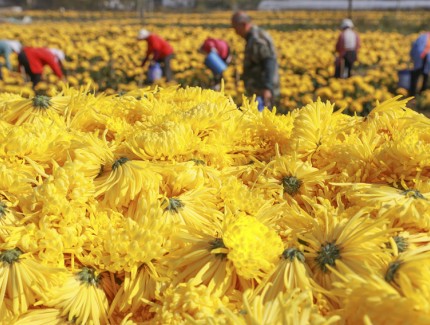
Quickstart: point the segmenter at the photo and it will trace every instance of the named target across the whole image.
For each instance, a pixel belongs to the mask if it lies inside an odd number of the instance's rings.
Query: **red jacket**
[[[216,51],[223,60],[226,60],[229,55],[229,47],[226,41],[219,39],[207,38],[201,47],[201,50],[208,54],[210,53],[212,49],[215,49]]]
[[[169,43],[159,36],[154,34],[152,34],[146,39],[147,41],[148,47],[146,56],[148,57],[151,54],[153,54],[153,59],[155,60],[159,60],[163,59],[174,52],[172,47]]]
[[[55,57],[48,49],[44,48],[23,47],[23,50],[25,53],[29,63],[30,68],[32,73],[37,74],[41,74],[43,71],[43,67],[46,65],[50,66],[54,73],[60,78],[64,77],[63,76],[62,70]]]

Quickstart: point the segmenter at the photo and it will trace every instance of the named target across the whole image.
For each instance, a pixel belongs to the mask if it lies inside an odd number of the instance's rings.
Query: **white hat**
[[[54,48],[48,48],[49,51],[60,61],[64,61],[65,59],[65,53],[62,51],[58,49]]]
[[[345,18],[347,19],[343,19],[340,26],[341,29],[349,28],[353,28],[354,26],[354,25],[351,19]]]
[[[144,40],[148,38],[150,34],[150,32],[149,31],[145,29],[141,29],[138,34],[137,39],[140,40]]]
[[[6,41],[6,42],[14,52],[19,53],[21,51],[22,47],[21,43],[19,41],[10,40]]]

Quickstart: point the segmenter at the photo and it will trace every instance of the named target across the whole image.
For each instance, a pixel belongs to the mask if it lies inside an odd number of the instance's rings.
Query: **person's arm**
[[[142,61],[141,66],[142,67],[144,67],[146,63],[153,54],[153,48],[152,43],[148,41],[147,45],[147,49],[145,57]]]
[[[342,53],[343,49],[344,40],[343,39],[343,33],[341,33],[338,38],[335,48],[335,51],[338,53]]]
[[[53,55],[51,55],[46,57],[46,62],[51,68],[55,74],[58,78],[63,79],[63,73],[61,68],[56,59]]]
[[[142,66],[143,68],[148,60],[149,56],[148,52],[143,60],[142,59],[141,68]]]
[[[67,77],[65,76],[67,76],[67,72],[62,61],[60,60],[58,60],[58,63],[63,74],[63,76]]]

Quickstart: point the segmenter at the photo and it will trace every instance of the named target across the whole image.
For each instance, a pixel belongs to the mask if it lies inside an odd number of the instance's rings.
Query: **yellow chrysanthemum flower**
[[[166,121],[158,124],[148,125],[135,124],[136,132],[126,139],[126,144],[131,152],[141,159],[146,160],[151,160],[155,159],[162,160],[188,160],[192,158],[194,152],[198,150],[200,143],[200,139],[193,131],[189,124],[181,123],[177,123],[170,121]]]
[[[311,155],[316,152],[321,144],[326,143],[327,139],[338,131],[338,125],[349,119],[350,118],[339,111],[333,113],[334,109],[334,105],[329,102],[324,103],[319,100],[300,109],[294,121],[294,126],[288,148],[286,152],[295,151],[299,158],[311,158]]]
[[[335,316],[325,317],[319,314],[317,307],[313,304],[309,291],[301,291],[297,288],[287,293],[279,292],[274,300],[266,301],[264,291],[261,295],[255,296],[252,295],[252,291],[246,291],[243,296],[243,308],[237,315],[230,311],[226,311],[230,321],[234,324],[298,324],[302,325],[309,324],[327,325],[336,324],[340,321],[340,316]]]
[[[367,125],[372,125],[377,128],[379,133],[384,133],[390,136],[393,135],[404,127],[409,125],[411,121],[411,118],[416,118],[420,115],[405,106],[410,99],[406,99],[398,100],[403,96],[397,96],[380,103],[378,102],[376,107],[372,109],[363,122],[362,127],[367,127]]]
[[[216,196],[216,188],[202,188],[198,189],[193,189],[177,195],[166,196],[162,199],[161,206],[163,210],[162,221],[173,226],[181,224],[198,229],[206,228],[210,229],[214,221],[218,219],[222,219],[222,214],[218,209],[217,204],[219,200]]]
[[[170,273],[174,274],[172,281],[173,284],[178,284],[184,282],[191,282],[197,285],[203,284],[212,289],[217,296],[221,297],[237,290],[249,288],[253,285],[251,281],[247,281],[238,277],[233,264],[230,260],[226,258],[228,251],[223,242],[222,237],[222,226],[215,223],[214,228],[209,234],[195,229],[189,229],[181,227],[172,237],[172,244],[180,246],[167,255],[167,262],[169,266]]]
[[[258,189],[252,189],[244,184],[237,177],[231,176],[222,177],[222,184],[220,184],[220,195],[223,201],[224,207],[233,213],[245,212],[245,213],[256,216],[260,213],[268,217],[275,218],[275,213],[270,214],[268,213],[265,214],[262,210],[266,211],[272,207],[273,207],[273,201],[264,197]]]
[[[76,169],[82,170],[87,177],[95,178],[103,173],[105,167],[109,162],[114,161],[114,152],[115,146],[108,142],[106,138],[106,132],[101,134],[95,133],[87,133],[75,131],[70,145],[69,154],[71,158],[76,165]]]
[[[161,179],[160,175],[151,170],[150,163],[138,160],[131,160],[126,157],[121,157],[113,162],[111,168],[107,167],[100,176],[96,178],[94,182],[96,189],[95,197],[98,197],[107,207],[116,208],[126,207],[133,200],[143,191],[157,191],[160,185]]]
[[[313,167],[311,163],[302,161],[293,156],[283,156],[277,155],[271,162],[267,164],[263,171],[264,178],[258,179],[254,187],[264,191],[268,197],[283,198],[290,202],[295,200],[300,203],[304,204],[303,197],[315,197],[324,187],[325,182],[329,177],[325,170]]]
[[[23,157],[27,157],[37,162],[50,162],[52,158],[59,163],[65,162],[67,155],[66,151],[70,144],[71,135],[67,132],[66,127],[62,124],[53,123],[45,119],[41,119],[38,124],[28,123],[27,122],[19,126],[13,127],[9,132],[0,134],[1,143],[0,147],[0,151],[3,155]]]
[[[308,293],[311,299],[317,303],[321,302],[321,308],[328,308],[332,311],[334,307],[329,305],[329,302],[325,299],[321,293],[326,291],[313,280],[308,267],[305,263],[305,256],[298,248],[291,247],[284,250],[275,269],[254,291],[254,295],[264,294],[262,298],[265,303],[276,300],[280,292],[287,293],[293,292],[294,290],[299,289]]]
[[[46,116],[55,119],[55,116],[67,114],[66,113],[67,108],[71,98],[67,96],[60,96],[50,97],[42,95],[37,95],[31,99],[26,99],[11,101],[7,102],[0,114],[0,118],[3,120],[16,125],[20,125],[26,122],[32,123],[41,116]]]
[[[83,242],[79,240],[76,229],[70,236],[66,235],[69,229],[65,227],[58,227],[59,231],[54,228],[46,229],[40,229],[35,223],[29,222],[24,222],[21,218],[21,223],[26,223],[25,225],[9,228],[9,232],[5,246],[8,248],[19,247],[26,252],[30,253],[48,265],[63,268],[64,266],[64,249],[70,250],[73,247],[78,247]],[[39,221],[43,224],[50,224],[59,219],[58,217],[47,216]],[[68,243],[69,237],[73,237],[70,241],[74,244]]]
[[[348,270],[342,270],[345,275],[341,276],[341,281],[335,282],[332,292],[340,297],[341,303],[340,315],[345,322],[353,324],[405,324],[411,322],[415,324],[427,324],[430,320],[430,313],[417,309],[417,300],[406,297],[401,294],[381,277],[374,274],[364,275],[360,275],[352,273]],[[424,302],[423,297],[418,298]]]
[[[374,159],[380,163],[377,166],[381,171],[380,179],[389,183],[393,182],[397,182],[399,178],[408,181],[414,180],[418,175],[423,174],[428,177],[429,175],[426,170],[430,163],[430,156],[428,153],[430,149],[430,138],[428,134],[429,128],[405,127],[394,131],[390,140],[385,142],[380,145],[377,151],[374,155]]]
[[[401,295],[408,298],[416,301],[414,305],[416,310],[420,310],[430,315],[430,304],[429,300],[430,294],[430,247],[426,246],[422,246],[413,250],[409,250],[400,254],[397,258],[388,265],[384,276],[385,280],[398,290]]]
[[[124,278],[119,288],[115,294],[113,301],[110,305],[109,316],[113,315],[117,311],[121,313],[131,313],[136,314],[147,305],[146,301],[154,301],[156,298],[156,293],[159,292],[161,284],[160,277],[157,273],[157,269],[150,265],[143,264],[136,274],[127,272],[124,276]]]
[[[396,256],[406,251],[415,249],[421,246],[425,246],[429,245],[430,241],[430,237],[428,233],[422,233],[417,230],[414,230],[409,228],[408,231],[401,231],[396,234],[389,239],[387,246],[392,249],[393,255]]]
[[[361,132],[345,135],[343,141],[335,141],[330,147],[326,156],[328,160],[335,163],[333,167],[329,172],[333,177],[330,181],[337,182],[375,182],[380,179],[381,170],[378,166],[377,160],[375,156],[377,150],[386,139],[381,135],[377,133],[375,129],[368,128],[365,132]],[[327,164],[325,160],[316,163],[322,165]]]
[[[238,275],[246,279],[254,279],[259,280],[272,270],[283,249],[282,241],[276,232],[266,226],[253,217],[242,215],[235,220],[227,225],[222,238],[224,244],[228,252],[226,257],[232,262]]]
[[[84,249],[79,255],[79,259],[87,265],[95,266],[99,269],[106,270],[114,273],[122,271],[130,272],[135,275],[139,267],[143,264],[151,266],[154,261],[159,259],[167,252],[169,240],[169,229],[157,218],[152,219],[140,224],[129,218],[122,217],[118,214],[111,214],[112,218],[109,223],[103,224],[101,221],[109,220],[108,214],[103,215],[98,213],[92,216],[102,219],[98,220],[92,219],[91,224],[92,227],[91,232],[92,241],[85,243]]]
[[[378,184],[354,183],[336,184],[346,186],[345,195],[351,204],[362,207],[373,207],[381,217],[392,222],[393,226],[411,227],[429,229],[430,225],[430,192],[420,193],[421,183],[416,184],[416,188],[411,188],[403,187],[406,189],[397,188],[388,185]]]
[[[192,323],[198,321],[205,321],[210,317],[216,317],[218,322],[221,322],[223,315],[219,313],[220,309],[226,306],[229,302],[227,297],[220,297],[211,293],[212,291],[204,285],[196,286],[188,281],[187,283],[181,283],[173,287],[172,286],[164,290],[158,297],[159,303],[152,303],[150,311],[154,313],[154,317],[149,321],[153,324],[167,324]]]
[[[240,118],[241,114],[237,109],[236,105],[228,100],[220,94],[217,94],[219,98],[215,101],[210,101],[210,98],[205,98],[204,101],[199,102],[185,110],[175,110],[170,118],[178,123],[185,123],[190,125],[193,131],[199,138],[203,139],[212,133],[216,133],[225,128],[225,121],[232,120]],[[179,92],[176,96],[180,96]]]
[[[60,317],[66,317],[68,321],[81,324],[108,324],[107,312],[108,310],[108,302],[105,294],[100,287],[100,276],[92,269],[85,267],[75,274],[69,274],[66,281],[61,286],[52,288],[47,294],[46,298],[38,303],[46,306],[55,308],[61,310]]]
[[[345,265],[355,272],[359,274],[371,272],[381,272],[384,267],[388,262],[389,256],[382,248],[384,243],[388,241],[387,230],[384,228],[385,220],[381,219],[376,220],[369,218],[364,209],[361,210],[355,209],[339,215],[333,215],[327,213],[315,220],[313,228],[308,232],[298,235],[299,240],[304,242],[304,250],[305,260],[312,272],[314,278],[320,285],[326,289],[331,288],[334,277],[330,268],[336,269],[338,264]],[[348,214],[352,214],[352,217],[345,218]]]
[[[74,163],[68,162],[62,168],[54,161],[51,173],[39,186],[35,187],[33,193],[25,197],[21,203],[21,209],[30,216],[35,221],[42,220],[49,223],[53,222],[54,226],[59,228],[59,232],[65,231],[67,227],[79,221],[83,226],[86,223],[81,221],[85,216],[86,210],[89,204],[94,201],[93,196],[95,191],[93,182],[80,171],[76,169]]]
[[[18,198],[22,199],[23,197],[32,193],[34,185],[38,184],[36,179],[39,172],[37,166],[33,164],[30,159],[23,159],[16,157],[11,157],[8,159],[0,159],[0,193],[11,201],[18,202]]]
[[[57,269],[46,266],[24,255],[22,251],[18,248],[8,250],[4,250],[0,252],[0,308],[2,308],[4,303],[9,299],[11,304],[10,310],[17,316],[27,311],[30,306],[43,297],[45,292],[58,283],[65,277],[62,269]]]
[[[66,318],[61,316],[61,310],[53,308],[42,308],[38,309],[32,309],[23,314],[18,318],[14,324],[21,325],[57,325],[72,324],[72,322],[67,321]]]

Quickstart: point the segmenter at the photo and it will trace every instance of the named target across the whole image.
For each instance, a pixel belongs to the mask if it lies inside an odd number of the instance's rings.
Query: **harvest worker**
[[[11,40],[0,40],[0,55],[4,57],[5,61],[6,67],[8,70],[12,71],[12,65],[10,60],[10,56],[13,52],[18,54],[21,50],[22,46],[20,42],[19,41]],[[0,80],[4,79],[3,78],[1,69],[2,65],[0,63]]]
[[[142,62],[141,66],[144,67],[149,58],[152,57],[152,61],[153,60],[160,64],[167,82],[168,81],[172,81],[173,75],[170,64],[172,57],[173,59],[174,51],[171,45],[165,40],[156,34],[152,33],[145,29],[141,29],[138,34],[137,39],[140,40],[147,40],[147,50],[146,55]]]
[[[204,54],[208,55],[205,62],[208,61],[209,55],[212,53],[216,53],[223,62],[225,69],[231,61],[232,57],[230,53],[230,49],[228,44],[225,40],[212,38],[208,37],[200,47],[200,52],[204,53]],[[219,90],[221,81],[223,76],[223,71],[218,71],[211,69],[214,75],[214,85],[212,89]]]
[[[18,61],[20,66],[24,67],[25,72],[30,78],[33,84],[33,89],[42,79],[42,75],[44,66],[48,65],[53,71],[57,77],[65,81],[65,78],[62,71],[61,67],[58,62],[55,56],[46,48],[24,47],[18,56]]]
[[[360,46],[360,39],[357,33],[353,30],[354,26],[353,22],[349,19],[343,19],[341,23],[340,28],[342,31],[339,36],[336,45],[336,51],[338,54],[335,65],[335,78],[349,78],[351,75],[351,71],[354,63],[357,59],[358,53]]]
[[[414,68],[411,72],[411,80],[409,92],[410,97],[415,95],[419,77],[422,75],[423,77],[422,84],[420,92],[421,92],[427,89],[428,78],[430,71],[430,32],[426,32],[419,35],[419,36],[413,43],[411,48],[410,55],[414,64]]]
[[[246,92],[248,96],[256,94],[259,102],[270,109],[273,107],[275,99],[280,94],[278,66],[275,48],[273,41],[269,34],[262,29],[252,23],[250,16],[244,12],[238,11],[232,17],[232,26],[236,33],[246,40],[244,53],[243,72],[242,79],[244,82]],[[260,105],[259,110],[262,110],[262,105]]]

